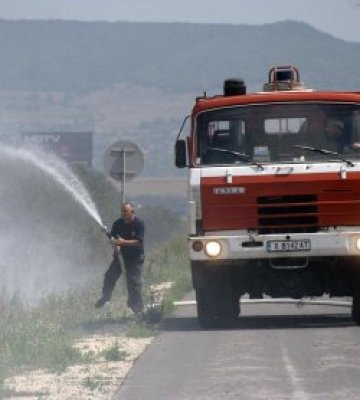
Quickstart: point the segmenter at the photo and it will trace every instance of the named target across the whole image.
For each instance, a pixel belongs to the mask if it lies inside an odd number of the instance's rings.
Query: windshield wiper
[[[232,150],[208,146],[207,149],[211,150],[225,153],[234,155],[235,156],[241,161],[246,162],[250,164],[256,165],[260,170],[264,170],[264,167],[260,164],[256,162],[251,158],[245,154],[238,152]]]
[[[353,167],[355,166],[355,164],[349,160],[342,158],[338,152],[334,152],[329,150],[318,148],[308,146],[298,145],[294,145],[291,147],[318,153],[328,156],[337,156],[339,160],[347,164],[348,166]]]

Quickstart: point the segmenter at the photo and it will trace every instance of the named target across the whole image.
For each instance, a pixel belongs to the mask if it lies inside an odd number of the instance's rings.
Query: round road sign
[[[143,153],[137,145],[129,141],[117,141],[108,148],[104,154],[103,163],[106,174],[116,180],[122,180],[129,181],[139,175],[143,168],[144,164],[144,160]]]

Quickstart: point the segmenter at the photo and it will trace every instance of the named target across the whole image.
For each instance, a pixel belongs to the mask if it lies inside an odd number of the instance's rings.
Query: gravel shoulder
[[[79,365],[73,365],[67,368],[61,373],[50,373],[44,370],[35,370],[8,378],[5,382],[5,387],[15,394],[3,400],[36,400],[43,399],[56,400],[85,399],[89,400],[102,399],[111,399],[113,395],[125,378],[135,361],[139,356],[152,341],[154,337],[140,338],[128,338],[122,333],[114,335],[114,326],[110,326],[109,333],[91,335],[78,340],[73,344],[86,356],[90,356],[91,362]],[[114,348],[119,350],[123,356],[118,361],[109,361],[104,356],[104,352]]]
[[[71,365],[61,372],[51,372],[39,369],[25,372],[11,377],[5,380],[4,387],[13,395],[3,398],[3,400],[79,400],[83,399],[90,400],[111,400],[126,377],[137,358],[141,355],[154,338],[155,332],[136,324],[134,318],[128,315],[124,315],[120,318],[115,318],[115,307],[109,302],[99,316],[99,320],[93,322],[88,328],[90,332],[73,343],[73,347],[79,350],[87,362],[77,365]],[[172,287],[173,281],[150,286],[154,303],[161,304],[164,293]],[[129,337],[127,334],[130,324],[145,330],[146,337]],[[101,319],[101,315],[106,315],[106,319]]]

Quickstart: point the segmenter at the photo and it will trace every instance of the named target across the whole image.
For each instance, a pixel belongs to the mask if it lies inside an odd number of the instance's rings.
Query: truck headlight
[[[222,248],[220,243],[216,241],[210,241],[206,243],[205,247],[205,251],[208,256],[213,258],[217,257],[221,254]]]

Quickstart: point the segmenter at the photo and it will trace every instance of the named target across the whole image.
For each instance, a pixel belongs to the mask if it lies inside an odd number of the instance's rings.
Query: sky
[[[291,19],[307,22],[317,29],[331,34],[336,37],[349,41],[360,42],[360,0],[25,0],[24,0],[0,0],[0,18],[7,19],[65,19],[89,21],[99,20],[108,21],[190,22],[245,24],[255,25]]]

